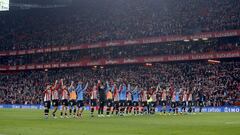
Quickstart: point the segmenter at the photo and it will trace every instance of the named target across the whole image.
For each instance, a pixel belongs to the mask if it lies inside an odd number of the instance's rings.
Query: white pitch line
[[[225,124],[240,124],[240,122],[225,122]]]

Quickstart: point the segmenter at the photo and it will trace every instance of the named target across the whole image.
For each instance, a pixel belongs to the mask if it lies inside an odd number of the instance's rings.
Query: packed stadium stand
[[[121,79],[134,85],[138,85],[144,89],[148,89],[161,83],[161,87],[180,89],[186,89],[191,91],[197,95],[199,91],[204,94],[206,105],[211,106],[233,105],[239,103],[240,99],[240,8],[240,4],[238,0],[208,0],[208,1],[196,0],[116,0],[109,2],[109,0],[80,0],[66,7],[42,9],[15,10],[7,12],[0,12],[0,103],[13,104],[40,104],[43,102],[42,97],[42,92],[45,88],[47,83],[51,83],[62,78],[70,85],[70,81],[77,81],[82,80],[89,83],[88,92],[92,88],[93,82],[99,79],[106,80],[113,80],[117,82]],[[215,59],[220,61],[220,63],[210,63],[206,61],[209,59]],[[85,99],[89,100],[89,95],[86,93]]]
[[[99,77],[103,80],[114,80],[118,81],[120,78],[132,84],[139,84],[141,87],[146,89],[156,85],[160,82],[161,86],[169,88],[171,84],[176,89],[187,89],[195,92],[199,91],[203,92],[206,97],[207,105],[212,105],[216,106],[225,105],[232,105],[239,100],[240,76],[239,74],[240,70],[240,62],[228,61],[220,64],[209,64],[205,62],[188,62],[166,63],[158,63],[151,66],[135,65],[113,66],[101,69],[80,68],[53,70],[47,72],[43,71],[29,71],[17,73],[12,73],[9,75],[1,75],[0,79],[1,91],[1,98],[0,103],[40,104],[42,100],[42,90],[45,88],[47,80],[53,83],[55,79],[64,78],[67,82],[70,86],[70,81],[74,80],[75,82],[82,80],[85,82],[90,82],[90,87]],[[92,86],[88,89],[91,90]]]
[[[39,9],[12,11],[0,14],[1,19],[0,21],[1,29],[0,33],[1,37],[1,50],[13,50],[35,48],[40,48],[50,46],[58,46],[85,43],[92,43],[102,41],[107,41],[125,39],[131,39],[167,35],[180,35],[193,34],[203,32],[208,32],[229,30],[238,29],[240,26],[240,16],[239,12],[240,6],[238,0],[224,0],[220,1],[216,0],[203,1],[197,0],[179,0],[181,1],[170,0],[116,0],[112,2],[107,2],[110,0],[103,0],[99,1],[91,0],[80,0],[81,4],[76,4],[69,7],[44,9]]]

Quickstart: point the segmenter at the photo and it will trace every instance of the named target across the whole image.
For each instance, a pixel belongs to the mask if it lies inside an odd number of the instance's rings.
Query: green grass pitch
[[[193,115],[172,116],[164,116],[157,114],[154,116],[137,116],[117,117],[101,118],[95,117],[93,118],[89,117],[89,113],[86,111],[82,119],[72,119],[74,118],[64,119],[59,118],[57,119],[50,118],[48,119],[44,119],[42,114],[42,110],[14,109],[0,109],[0,135],[240,135],[240,113],[205,113]],[[59,112],[57,114],[59,117]]]

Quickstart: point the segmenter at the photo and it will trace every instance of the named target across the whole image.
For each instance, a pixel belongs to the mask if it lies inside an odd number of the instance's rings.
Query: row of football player
[[[138,87],[135,83],[135,86],[128,84],[124,81],[116,82],[110,81],[102,82],[99,80],[93,83],[95,84],[91,90],[90,104],[91,106],[91,116],[93,117],[94,110],[96,110],[96,106],[98,106],[98,116],[103,116],[104,106],[107,107],[106,111],[106,115],[114,114],[122,116],[133,112],[135,115],[147,113],[151,114],[155,114],[155,109],[158,103],[162,106],[160,111],[166,114],[168,102],[170,106],[169,113],[172,112],[175,114],[178,114],[179,107],[181,107],[181,113],[186,111],[186,107],[188,103],[188,113],[195,112],[196,102],[200,107],[200,113],[203,107],[204,95],[199,91],[192,91],[184,89],[176,90],[172,87],[168,89],[166,87],[158,85],[156,87],[152,87],[148,90]],[[75,88],[73,80],[70,86],[68,87],[64,84],[62,78],[59,83],[57,79],[53,85],[48,85],[44,93],[44,105],[45,109],[44,111],[46,119],[48,116],[50,107],[52,102],[53,109],[54,107],[52,114],[55,119],[56,117],[56,112],[60,103],[62,105],[61,112],[61,117],[68,117],[67,115],[68,105],[69,107],[69,114],[78,117],[82,117],[84,109],[84,101],[85,103],[84,95],[88,86],[88,82],[84,85],[82,81],[79,81]]]

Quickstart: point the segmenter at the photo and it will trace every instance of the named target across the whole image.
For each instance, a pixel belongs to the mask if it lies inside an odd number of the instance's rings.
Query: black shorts
[[[91,106],[93,107],[97,106],[97,100],[95,99],[91,99]]]
[[[50,101],[44,101],[44,107],[49,109],[50,107]]]
[[[130,99],[128,102],[127,100],[127,105],[125,106],[132,106],[132,101]]]
[[[112,107],[113,105],[113,101],[110,99],[108,99],[107,102],[107,107]]]
[[[52,100],[52,106],[57,107],[59,106],[59,104],[58,100]]]
[[[178,107],[180,105],[179,101],[175,101],[175,107]]]
[[[100,100],[99,103],[99,107],[104,107],[105,105],[105,101],[104,100]]]
[[[188,107],[192,107],[192,101],[188,101]]]
[[[147,105],[147,101],[143,101],[142,103],[141,101],[141,106],[144,107],[148,106]]]
[[[76,106],[76,100],[73,99],[69,101],[69,103],[71,107]]]
[[[196,101],[192,101],[191,104],[191,106],[196,106]]]
[[[62,105],[68,106],[68,100],[66,99],[64,99],[61,101]]]
[[[175,108],[176,106],[176,102],[171,102],[171,108]]]
[[[166,106],[167,105],[165,100],[160,102],[161,104],[161,106]]]
[[[80,108],[84,106],[84,104],[83,100],[78,100],[77,103],[77,107]]]
[[[201,107],[205,106],[204,105],[203,101],[199,101],[199,106]]]
[[[150,102],[150,106],[152,107],[156,107],[156,102]]]
[[[181,105],[182,107],[186,107],[186,101],[182,101]]]
[[[139,106],[139,102],[137,101],[133,101],[133,105],[134,107],[138,107]]]
[[[122,107],[126,106],[126,101],[124,100],[120,100],[119,102],[119,106]]]
[[[120,103],[118,102],[120,101],[114,101],[113,104],[114,107],[117,108],[118,108]]]

